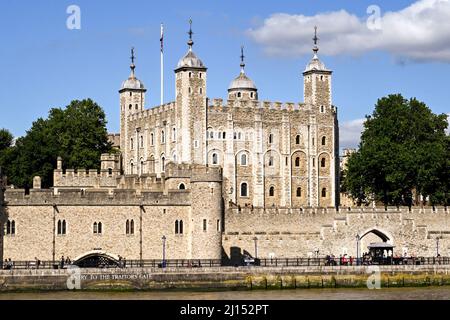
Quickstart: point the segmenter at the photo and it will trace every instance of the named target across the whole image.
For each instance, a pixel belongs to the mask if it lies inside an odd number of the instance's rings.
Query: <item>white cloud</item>
[[[371,51],[385,51],[402,60],[450,62],[450,0],[420,0],[399,11],[389,12],[384,12],[382,7],[379,21],[380,29],[368,28],[368,20],[370,27],[374,25],[370,19],[371,14],[364,16],[358,16],[344,10],[321,13],[311,16],[277,13],[264,20],[262,25],[247,31],[248,35],[255,41],[264,46],[266,52],[271,55],[296,56],[311,53],[313,28],[316,24],[319,28],[320,50],[327,55],[360,54]]]
[[[339,132],[340,142],[340,149],[351,148],[357,148],[359,145],[362,129],[363,131],[363,125],[366,119],[357,119],[351,121],[345,122],[342,124],[340,124]]]

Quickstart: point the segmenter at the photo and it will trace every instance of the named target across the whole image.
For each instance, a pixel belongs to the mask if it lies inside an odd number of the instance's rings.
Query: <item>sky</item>
[[[208,68],[208,98],[225,98],[229,83],[239,74],[240,47],[245,45],[246,73],[258,86],[260,100],[288,102],[301,102],[303,98],[303,85],[302,72],[312,56],[314,26],[318,27],[320,58],[333,73],[333,104],[338,107],[341,147],[357,147],[364,118],[371,113],[378,99],[389,94],[398,93],[424,101],[434,112],[450,114],[449,98],[450,46],[450,0],[389,1],[385,0],[345,0],[339,1],[317,0],[242,1],[234,0],[151,1],[145,0],[124,1],[106,0],[43,0],[37,1],[3,0],[0,15],[0,34],[2,41],[0,52],[0,128],[7,128],[17,137],[25,134],[37,118],[47,116],[50,108],[67,106],[72,100],[91,98],[105,109],[109,132],[119,132],[119,90],[121,83],[129,77],[130,49],[136,47],[136,75],[148,88],[146,109],[158,105],[160,100],[160,23],[165,24],[165,102],[174,101],[174,67],[187,50],[189,19],[193,20],[194,50]],[[79,8],[79,19],[73,15],[72,4]]]

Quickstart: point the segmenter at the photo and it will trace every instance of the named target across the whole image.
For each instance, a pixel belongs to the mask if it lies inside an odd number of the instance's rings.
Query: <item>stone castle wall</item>
[[[31,189],[28,195],[25,190],[9,189],[5,192],[5,204],[2,208],[0,228],[3,232],[6,221],[15,221],[15,234],[3,234],[2,241],[3,257],[15,260],[32,260],[36,257],[41,260],[59,260],[61,256],[75,258],[94,250],[101,250],[130,259],[162,259],[162,237],[166,236],[166,259],[221,259],[221,228],[216,227],[223,224],[221,190],[221,170],[213,168],[201,168],[197,166],[184,165],[176,168],[169,165],[169,172],[174,173],[174,177],[161,178],[166,182],[160,182],[163,188],[157,191],[145,188],[138,188],[141,178],[126,176],[126,180],[133,179],[133,189],[107,188],[99,189],[89,188],[85,190],[78,188]],[[94,223],[102,225],[102,233],[94,233]],[[67,225],[63,235],[58,230],[58,225],[63,222]],[[127,222],[133,221],[134,231],[127,233]],[[179,178],[187,186],[181,191],[177,185]],[[183,222],[183,232],[180,225],[177,233],[175,224]]]
[[[246,251],[255,257],[255,236],[258,258],[286,258],[315,256],[319,249],[319,255],[333,254],[337,256],[344,254],[356,256],[356,235],[361,235],[360,252],[368,252],[367,247],[370,243],[387,241],[395,246],[394,255],[401,255],[405,254],[417,256],[437,256],[437,249],[442,256],[450,256],[450,210],[440,206],[434,210],[430,208],[387,208],[372,208],[354,209],[341,208],[337,211],[333,208],[275,209],[247,208],[227,210],[225,216],[225,228],[223,238],[224,250],[228,258],[235,258]]]

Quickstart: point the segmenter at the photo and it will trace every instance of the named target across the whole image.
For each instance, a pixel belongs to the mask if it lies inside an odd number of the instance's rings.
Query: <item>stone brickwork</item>
[[[162,237],[166,235],[166,259],[220,259],[222,254],[221,237],[221,226],[223,222],[221,190],[222,174],[220,168],[208,168],[197,165],[183,165],[177,166],[170,164],[166,170],[174,177],[164,176],[162,181],[152,181],[159,187],[147,188],[140,180],[122,177],[124,181],[112,189],[106,188],[88,188],[84,190],[74,186],[72,189],[56,188],[52,190],[32,189],[29,194],[25,194],[24,190],[8,189],[5,194],[6,207],[2,206],[1,221],[15,221],[15,234],[3,234],[2,241],[3,256],[15,260],[32,260],[36,257],[42,260],[59,260],[61,256],[74,258],[94,250],[101,250],[132,259],[162,259]],[[126,221],[133,222],[133,232],[127,232]],[[101,232],[95,232],[94,223],[102,223]],[[61,222],[65,224],[64,232],[58,228]],[[176,230],[176,221],[184,224]],[[183,183],[187,188],[180,190],[179,183]],[[204,219],[207,223],[204,231]]]
[[[319,255],[333,254],[337,256],[345,254],[356,256],[356,235],[360,235],[360,252],[368,252],[367,246],[372,243],[385,241],[395,246],[394,255],[436,256],[438,251],[443,256],[450,256],[450,211],[445,207],[429,208],[387,208],[347,208],[341,207],[338,211],[334,208],[274,209],[247,208],[226,210],[225,227],[223,238],[224,250],[228,258],[247,252],[253,256],[255,255],[255,236],[257,243],[258,258],[286,258],[315,256],[319,251]]]

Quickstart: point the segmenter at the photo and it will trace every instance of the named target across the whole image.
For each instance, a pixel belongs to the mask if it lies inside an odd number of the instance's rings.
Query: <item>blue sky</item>
[[[73,99],[92,98],[106,110],[109,131],[119,131],[119,104],[118,89],[129,74],[129,58],[131,45],[136,48],[137,75],[147,86],[147,109],[158,104],[160,95],[159,42],[160,22],[165,23],[165,102],[174,100],[174,68],[179,58],[185,55],[189,17],[193,20],[195,51],[208,68],[208,96],[224,98],[230,81],[239,74],[240,45],[245,45],[247,73],[257,84],[261,100],[292,102],[302,102],[302,73],[311,56],[313,26],[318,24],[321,41],[319,55],[329,69],[334,71],[333,102],[338,107],[344,146],[356,146],[363,117],[371,113],[378,98],[391,93],[399,93],[425,101],[435,113],[450,113],[448,75],[450,71],[450,39],[448,34],[450,17],[450,5],[447,0],[389,1],[376,1],[381,11],[382,30],[371,34],[366,31],[367,9],[374,1],[261,1],[213,0],[177,1],[134,1],[78,0],[66,1],[43,0],[39,1],[5,1],[0,12],[0,33],[3,43],[0,53],[0,126],[11,130],[15,136],[22,136],[36,118],[46,117],[50,107],[64,107]],[[67,7],[74,4],[81,8],[81,30],[70,30],[66,28]]]

